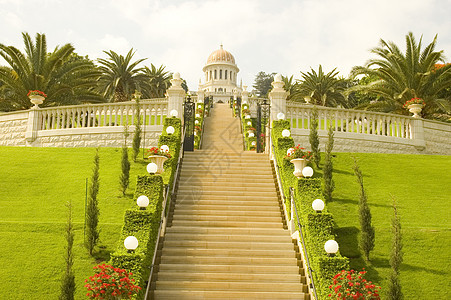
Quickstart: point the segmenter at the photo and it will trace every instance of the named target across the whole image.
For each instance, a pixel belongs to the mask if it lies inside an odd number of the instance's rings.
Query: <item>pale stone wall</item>
[[[84,128],[76,129],[69,129],[53,130],[39,131],[37,139],[30,146],[43,147],[116,147],[122,147],[124,143],[123,126],[118,126],[116,127]],[[143,147],[157,146],[158,139],[163,129],[162,124],[157,126],[145,126],[143,136]],[[133,138],[134,126],[130,126],[128,130],[130,134],[127,140],[128,147],[131,147]]]
[[[22,112],[18,113],[12,113],[2,114],[0,121],[0,146],[26,146],[25,137],[25,133],[27,128],[28,116],[28,112]]]
[[[424,121],[424,134],[426,145],[426,151],[428,154],[451,155],[451,124],[446,124],[439,122],[433,121]]]

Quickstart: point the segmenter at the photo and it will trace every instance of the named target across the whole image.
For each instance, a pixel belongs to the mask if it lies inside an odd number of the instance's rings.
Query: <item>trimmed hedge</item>
[[[146,280],[148,279],[160,222],[163,198],[163,179],[160,175],[145,176],[138,176],[137,187],[135,193],[135,199],[141,195],[146,195],[149,199],[149,205],[145,210],[141,210],[137,207],[126,211],[124,218],[124,225],[121,232],[120,243],[117,249],[111,256],[111,264],[115,267],[123,268],[132,273],[137,285],[143,287],[138,296],[139,300],[145,294]],[[137,249],[132,253],[128,253],[123,243],[126,237],[132,235],[138,239],[139,244]]]
[[[203,124],[204,120],[204,117],[207,115],[208,111],[207,112],[203,111],[205,110],[204,103],[196,103],[195,106],[195,114],[199,114],[199,117],[197,117],[194,119],[200,122],[197,124],[195,124],[195,132],[196,134],[194,138],[194,147],[195,149],[199,149],[199,146],[202,134],[203,134],[202,129]],[[198,126],[200,130],[196,130],[196,126]]]
[[[333,257],[328,257],[324,249],[324,245],[327,240],[334,239],[334,228],[335,224],[332,214],[328,213],[326,207],[321,214],[314,212],[311,205],[314,200],[318,198],[323,198],[322,189],[322,178],[304,178],[298,179],[293,175],[294,167],[288,160],[284,159],[287,153],[287,150],[295,145],[294,140],[290,137],[282,138],[282,130],[291,128],[288,120],[273,121],[271,132],[278,164],[284,192],[286,197],[285,202],[290,217],[290,200],[289,187],[295,187],[295,204],[299,214],[300,221],[303,226],[303,232],[307,251],[309,255],[310,263],[313,270],[312,273],[319,299],[327,299],[329,292],[329,286],[333,281],[333,276],[344,269],[349,269],[349,261],[347,257],[342,257],[339,253]]]
[[[167,185],[172,186],[179,155],[181,144],[181,120],[177,118],[173,117],[165,119],[162,133],[159,139],[158,146],[167,145],[169,146],[171,157],[164,164],[165,171],[160,175],[154,175],[138,176],[136,188],[131,209],[126,210],[124,217],[124,225],[122,229],[118,248],[111,256],[110,263],[115,267],[123,268],[132,273],[137,285],[143,288],[133,299],[142,299],[145,294],[146,282],[149,276],[150,269],[155,248],[156,241],[161,218],[164,188]],[[132,253],[128,253],[123,243],[126,237],[132,235],[138,239],[139,244],[137,249]],[[140,210],[135,203],[136,199],[142,195],[146,195],[149,199],[149,206],[144,210]],[[169,136],[166,132],[166,128],[172,125],[175,129],[175,133]]]

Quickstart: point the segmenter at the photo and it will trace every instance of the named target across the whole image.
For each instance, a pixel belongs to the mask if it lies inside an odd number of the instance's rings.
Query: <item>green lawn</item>
[[[441,156],[345,153],[337,153],[334,162],[334,178],[336,186],[333,203],[328,204],[329,211],[333,214],[338,227],[336,231],[341,253],[351,258],[351,267],[357,269],[366,268],[370,279],[380,284],[384,290],[387,285],[387,280],[390,270],[389,262],[391,247],[391,237],[392,197],[396,198],[400,213],[404,247],[404,260],[401,270],[401,282],[405,299],[449,299],[451,273],[450,269],[451,253],[449,249],[451,238],[451,222],[450,215],[451,195],[451,156]],[[358,248],[358,235],[360,228],[358,217],[358,208],[359,190],[352,167],[354,163],[351,156],[357,157],[364,176],[364,182],[372,215],[372,220],[376,233],[375,250],[370,254],[371,262],[365,263]]]
[[[99,195],[101,240],[101,244],[94,258],[90,257],[83,245],[83,235],[85,192],[85,179],[91,177],[95,148],[26,148],[0,147],[0,160],[2,164],[0,172],[0,233],[1,240],[0,247],[0,299],[58,299],[60,279],[64,269],[64,248],[66,244],[64,233],[67,217],[66,201],[72,200],[73,209],[73,220],[75,227],[75,239],[74,246],[75,262],[74,266],[77,285],[76,298],[82,300],[85,293],[84,281],[92,272],[92,266],[109,259],[109,253],[114,251],[117,245],[123,223],[124,210],[133,205],[132,196],[136,183],[136,174],[146,172],[143,163],[132,164],[131,186],[126,197],[122,197],[119,191],[119,182],[121,149],[104,148],[100,149],[100,191]]]

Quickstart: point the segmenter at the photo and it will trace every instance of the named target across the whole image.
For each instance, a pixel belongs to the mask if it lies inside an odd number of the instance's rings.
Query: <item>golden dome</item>
[[[229,52],[223,49],[223,45],[221,44],[219,49],[211,53],[207,60],[207,64],[218,62],[228,62],[234,64],[235,64],[235,60],[232,54]]]

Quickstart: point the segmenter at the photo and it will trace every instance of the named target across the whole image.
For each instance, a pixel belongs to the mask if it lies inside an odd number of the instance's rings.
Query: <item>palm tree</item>
[[[22,33],[25,45],[25,54],[13,46],[0,45],[0,54],[10,66],[0,66],[0,99],[0,109],[5,111],[27,109],[32,105],[27,96],[28,90],[40,90],[46,93],[47,97],[42,106],[49,106],[75,104],[83,102],[99,102],[103,99],[93,91],[100,73],[89,59],[81,57],[74,53],[74,47],[70,44],[66,44],[61,47],[56,47],[52,53],[47,53],[46,35],[37,33],[35,44],[27,32]]]
[[[141,91],[148,83],[149,78],[144,72],[145,68],[137,68],[137,65],[146,59],[146,58],[131,62],[134,54],[133,49],[131,49],[126,56],[119,55],[115,52],[111,50],[109,52],[103,51],[108,55],[108,59],[98,59],[98,62],[101,64],[100,69],[102,73],[99,82],[99,88],[102,94],[105,98],[113,100],[113,102],[121,102],[131,100],[132,95],[136,90]]]
[[[146,66],[143,72],[149,77],[149,83],[147,89],[143,90],[143,94],[145,98],[161,98],[165,96],[166,91],[171,85],[170,81],[172,77],[172,75],[169,71],[165,71],[165,66],[161,65],[158,69],[152,63],[150,68]]]
[[[423,116],[427,118],[433,118],[438,114],[450,114],[450,95],[442,92],[451,85],[451,66],[450,64],[437,68],[437,64],[444,61],[443,51],[434,51],[436,45],[437,35],[434,40],[422,50],[422,37],[418,44],[410,31],[406,36],[406,54],[402,53],[396,44],[380,39],[380,46],[372,49],[371,52],[380,57],[368,61],[365,66],[358,66],[353,68],[351,72],[351,76],[365,75],[377,77],[379,79],[364,85],[360,85],[353,87],[350,91],[361,91],[376,94],[383,98],[367,106],[367,109],[388,112],[403,114],[409,113],[402,107],[404,103],[412,98],[421,98],[425,101],[426,105],[423,111]],[[447,98],[441,98],[446,95]]]
[[[305,73],[301,72],[302,80],[298,80],[299,84],[299,96],[306,98],[310,98],[311,103],[324,106],[336,106],[340,105],[347,106],[346,98],[343,94],[344,88],[343,80],[336,77],[339,72],[334,69],[325,75],[320,64],[318,72],[317,72],[311,68],[311,72]]]
[[[287,98],[287,101],[296,101],[301,102],[303,98],[299,95],[299,83],[295,82],[293,79],[293,75],[289,77],[282,76],[282,80],[284,83],[284,88],[289,94]]]

